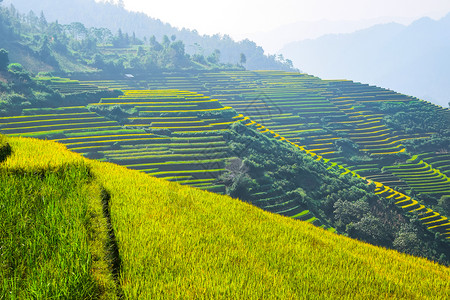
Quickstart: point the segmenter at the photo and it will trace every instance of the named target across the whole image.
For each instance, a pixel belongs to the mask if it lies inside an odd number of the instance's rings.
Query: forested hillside
[[[245,67],[249,69],[292,70],[292,61],[281,59],[274,55],[268,56],[264,54],[264,50],[248,39],[236,42],[227,35],[201,35],[194,30],[182,29],[175,28],[168,24],[152,18],[144,14],[126,11],[120,1],[114,5],[111,1],[99,2],[92,0],[48,0],[38,1],[18,0],[5,0],[4,5],[8,6],[12,3],[16,9],[30,18],[39,17],[42,11],[49,22],[58,20],[60,24],[82,23],[87,27],[108,28],[114,35],[120,30],[131,37],[134,35],[149,44],[153,36],[158,41],[162,41],[165,35],[169,37],[174,36],[186,45],[186,54],[208,57],[218,52],[220,53],[219,62],[234,65],[241,63],[241,53],[246,56]],[[31,9],[34,13],[29,13]]]
[[[234,64],[224,64],[220,62],[220,50],[207,56],[199,54],[190,55],[185,52],[185,44],[174,35],[169,37],[165,34],[160,41],[153,36],[148,39],[141,40],[134,34],[130,34],[120,31],[113,33],[107,28],[87,28],[81,23],[72,23],[64,26],[57,22],[48,22],[43,14],[37,16],[33,13],[26,15],[21,14],[12,6],[8,8],[0,7],[0,31],[2,35],[0,39],[0,47],[8,50],[12,61],[22,64],[25,68],[36,73],[45,72],[56,74],[100,74],[104,77],[122,78],[128,73],[159,72],[165,70],[216,69],[244,69],[242,62]]]

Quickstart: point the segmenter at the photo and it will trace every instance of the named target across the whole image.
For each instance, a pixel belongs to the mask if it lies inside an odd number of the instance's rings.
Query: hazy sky
[[[223,1],[195,0],[123,0],[127,9],[135,11],[142,11],[153,17],[181,28],[197,29],[201,34],[212,34],[217,33],[228,34],[236,38],[243,38],[246,34],[273,29],[283,25],[300,21],[333,20],[354,20],[369,19],[381,17],[390,17],[394,19],[411,20],[426,16],[438,19],[450,12],[450,0],[281,0],[275,1],[253,0],[227,0]]]

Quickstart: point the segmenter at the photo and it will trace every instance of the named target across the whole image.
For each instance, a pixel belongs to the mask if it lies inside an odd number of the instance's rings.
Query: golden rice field
[[[235,199],[176,184],[112,164],[89,160],[66,150],[65,146],[52,142],[21,138],[6,138],[12,149],[11,155],[0,164],[1,184],[0,229],[2,256],[0,272],[0,294],[13,299],[46,298],[101,298],[110,299],[122,297],[129,299],[173,298],[180,299],[343,299],[447,299],[450,294],[450,269],[429,261],[373,246],[326,231],[307,223],[267,212]],[[66,251],[57,251],[57,255],[50,255],[47,249],[53,242]],[[12,224],[25,224],[19,228]],[[22,191],[31,196],[23,197]],[[108,232],[108,221],[112,226]]]

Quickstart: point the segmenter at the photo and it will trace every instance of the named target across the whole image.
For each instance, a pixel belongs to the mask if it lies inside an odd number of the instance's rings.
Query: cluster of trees
[[[433,132],[442,136],[450,134],[449,121],[449,116],[448,111],[436,114],[436,107],[424,103],[426,102],[412,101],[408,103],[395,103],[384,102],[378,105],[374,105],[375,108],[385,114],[384,121],[388,126],[395,130],[402,131],[406,133],[426,133]]]
[[[20,64],[14,63],[9,65],[9,59],[8,52],[4,49],[0,49],[0,75],[6,82],[0,81],[0,116],[7,116],[14,112],[16,113],[23,108],[34,107],[39,107],[48,102],[61,100],[62,98],[60,94],[44,85],[40,84],[31,78],[31,74],[24,69]]]

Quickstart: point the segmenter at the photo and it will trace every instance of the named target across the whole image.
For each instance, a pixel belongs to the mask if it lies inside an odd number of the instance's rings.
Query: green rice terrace
[[[382,119],[387,115],[379,111],[379,106],[383,104],[408,104],[413,103],[425,109],[431,109],[448,122],[450,115],[450,111],[421,100],[376,87],[347,81],[324,81],[309,75],[294,73],[267,71],[254,72],[236,71],[237,72],[202,73],[197,76],[168,76],[149,79],[146,85],[141,82],[145,88],[155,89],[166,88],[176,88],[199,92],[217,99],[224,105],[233,107],[237,113],[241,113],[254,121],[267,127],[297,144],[324,157],[349,168],[368,178],[393,186],[409,190],[414,187],[388,169],[382,170],[384,166],[390,165],[400,157],[407,157],[404,142],[409,140],[430,138],[435,132],[409,133],[388,127]],[[113,82],[115,81],[89,82],[101,86],[127,88],[127,82],[130,87],[136,87],[136,81],[129,81]],[[436,167],[448,172],[449,162],[445,159]],[[350,161],[344,154],[347,150],[357,158]],[[349,149],[339,141],[343,139],[350,142]]]
[[[400,127],[391,126],[386,118],[391,117],[385,107],[407,105],[423,110],[431,110],[448,122],[450,114],[448,110],[418,99],[387,90],[350,81],[327,81],[305,74],[274,71],[236,71],[206,72],[169,74],[114,80],[73,80],[49,77],[38,79],[63,94],[69,95],[84,91],[96,91],[108,89],[121,89],[123,94],[115,98],[96,99],[86,105],[54,108],[23,109],[20,115],[0,118],[0,132],[14,136],[27,136],[52,139],[87,157],[112,162],[168,180],[219,193],[227,193],[224,177],[242,156],[231,146],[227,133],[238,123],[302,151],[332,172],[355,177],[375,184],[375,192],[406,212],[415,212],[426,227],[450,238],[450,224],[447,218],[432,209],[432,202],[427,203],[428,195],[442,196],[450,195],[448,148],[420,153],[407,150],[408,142],[429,140],[436,131],[409,132]],[[251,189],[246,200],[267,210],[304,220],[335,230],[315,208],[300,204],[295,189],[276,189],[272,183],[264,184],[264,177],[253,177],[259,187]]]
[[[221,194],[225,193],[225,185],[219,179],[226,171],[226,162],[235,158],[235,154],[225,140],[223,134],[237,121],[235,112],[229,107],[222,106],[218,101],[194,92],[174,90],[131,90],[116,98],[103,98],[97,103],[91,103],[86,106],[23,109],[20,116],[0,118],[1,132],[13,136],[24,136],[51,139],[66,145],[68,149],[96,159],[115,163],[147,173],[153,176]],[[296,200],[276,202],[284,197],[280,192],[271,191],[271,185],[265,185],[266,192],[259,190],[254,197],[265,194],[265,197],[255,204],[267,210],[307,221],[323,227],[329,227],[320,222],[318,218],[304,206],[299,206]],[[94,86],[61,79],[52,79],[50,86],[66,94],[72,94],[82,91],[85,86],[91,92],[99,89]],[[109,119],[119,107],[132,113],[118,120]]]

